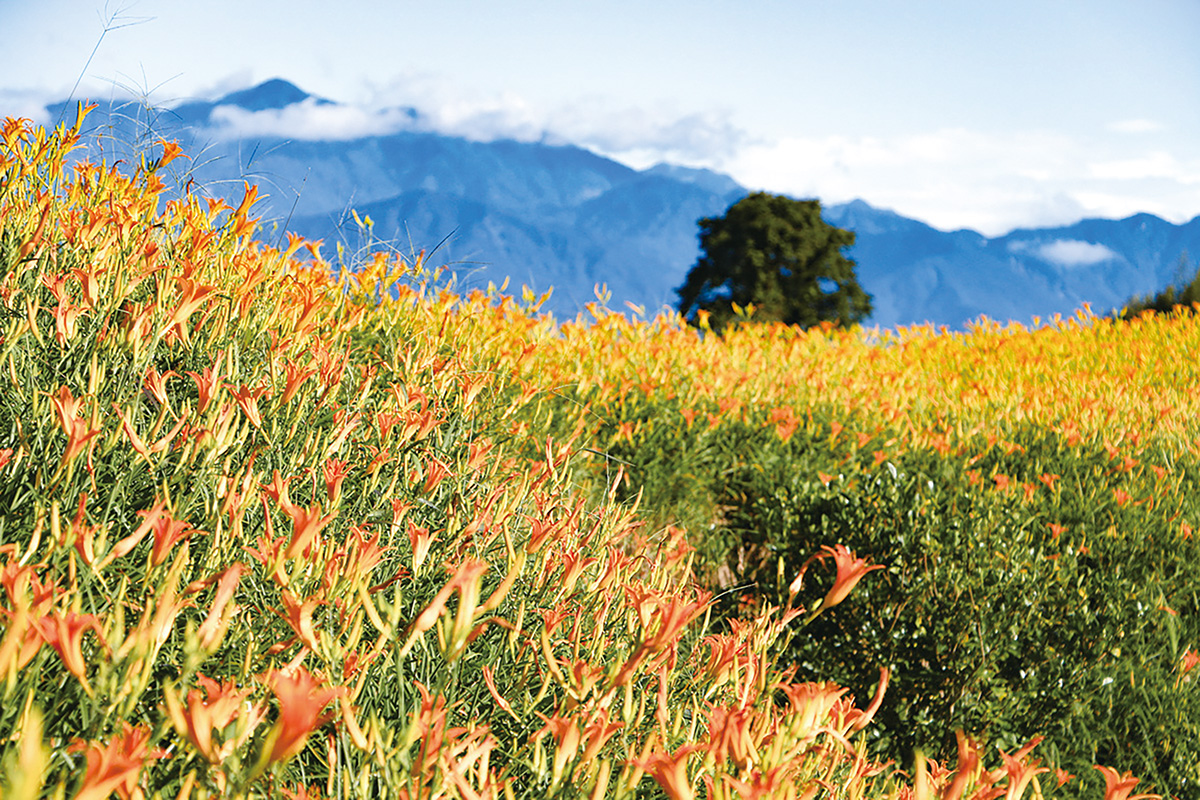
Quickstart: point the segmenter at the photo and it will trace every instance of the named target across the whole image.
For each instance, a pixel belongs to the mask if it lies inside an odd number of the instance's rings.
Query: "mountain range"
[[[86,120],[88,158],[127,157],[160,137],[180,142],[191,161],[176,160],[177,177],[212,195],[240,201],[244,180],[260,186],[264,238],[282,240],[284,230],[323,240],[327,258],[338,241],[353,254],[363,247],[392,247],[407,255],[426,249],[434,263],[450,265],[463,289],[511,280],[510,291],[555,289],[545,309],[573,318],[604,284],[614,310],[629,302],[652,313],[676,300],[674,292],[699,254],[697,220],[720,214],[749,191],[727,175],[663,163],[640,171],[571,144],[506,140],[480,141],[439,134],[417,108],[393,108],[364,120],[279,78],[213,101],[195,101],[164,109],[133,101],[103,101]],[[1028,323],[1034,316],[1068,315],[1087,302],[1097,314],[1121,307],[1129,298],[1190,279],[1195,266],[1186,254],[1200,254],[1200,216],[1179,226],[1145,213],[1119,220],[1088,219],[1069,226],[1017,230],[994,238],[969,230],[943,231],[857,199],[823,208],[827,222],[856,232],[856,243],[846,254],[857,262],[858,282],[873,296],[874,312],[868,324],[885,328],[927,322],[959,329],[980,316]],[[46,107],[51,119],[73,120],[75,105],[63,103]],[[374,222],[369,235],[355,222],[351,211]]]

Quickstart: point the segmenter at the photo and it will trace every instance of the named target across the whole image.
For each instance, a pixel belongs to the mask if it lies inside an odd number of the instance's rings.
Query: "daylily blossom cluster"
[[[157,158],[132,166],[69,160],[80,126],[49,131],[10,119],[0,129],[0,523],[0,782],[9,797],[624,797],[659,789],[670,797],[1029,797],[1071,780],[1043,765],[1035,740],[1010,755],[961,735],[955,766],[921,761],[909,770],[873,756],[867,734],[888,695],[890,667],[878,663],[875,683],[852,687],[802,679],[780,653],[816,619],[852,605],[854,589],[885,574],[884,565],[835,541],[821,548],[788,583],[788,602],[722,620],[694,565],[693,532],[650,524],[618,496],[626,477],[617,464],[598,495],[581,489],[597,451],[592,416],[620,393],[603,368],[613,347],[661,334],[663,344],[621,361],[632,371],[620,380],[662,390],[669,347],[687,332],[661,320],[638,328],[618,314],[551,332],[532,299],[453,294],[423,264],[379,255],[352,270],[323,260],[320,242],[256,240],[252,186],[233,207],[184,188],[172,194],[159,176],[184,155],[171,142],[156,143]],[[806,423],[803,409],[837,380],[813,367],[770,395],[771,425],[784,439]],[[570,359],[574,386],[604,385],[604,403],[556,411],[547,404]],[[779,340],[793,364],[820,347],[859,353],[847,338],[827,332]],[[744,412],[741,402],[715,396],[712,410],[686,409],[698,426]],[[768,345],[732,361],[749,382],[764,381]],[[1135,779],[1105,770],[1107,798],[1126,797]],[[1079,409],[1080,435],[1096,435],[1106,408]],[[892,341],[893,349],[943,346],[935,336]],[[924,420],[925,410],[896,404],[883,412]],[[688,333],[695,364],[709,345]],[[841,403],[853,380],[819,402]],[[831,558],[837,574],[805,573]],[[914,442],[939,435],[914,423]],[[962,393],[988,390],[964,375]],[[595,348],[586,360],[564,346]],[[711,385],[734,379],[727,365]]]

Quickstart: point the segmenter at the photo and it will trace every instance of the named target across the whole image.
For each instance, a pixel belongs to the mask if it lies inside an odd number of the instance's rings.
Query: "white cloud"
[[[45,107],[47,102],[46,98],[39,93],[31,91],[19,91],[5,90],[0,92],[0,119],[7,117],[14,117],[28,119],[39,125],[47,125],[52,123]]]
[[[1077,171],[1069,159],[1073,144],[1066,137],[1041,133],[1002,136],[961,129],[946,129],[913,136],[792,138],[746,146],[734,157],[717,165],[748,186],[800,196],[815,196],[830,204],[859,197],[944,229],[970,227],[987,234],[999,234],[1023,225],[1065,224],[1079,220],[1086,210],[1053,178]]]
[[[746,144],[733,157],[707,165],[722,169],[748,187],[837,202],[860,198],[944,229],[971,228],[988,235],[1000,235],[1020,227],[1041,227],[1070,224],[1086,217],[1119,217],[1146,210],[1179,224],[1200,213],[1200,161],[1187,161],[1166,148],[1131,157],[1127,140],[1106,138],[1083,139],[1051,132],[1027,132],[1005,135],[951,127],[918,135],[796,137]]]
[[[1163,130],[1163,126],[1159,123],[1152,120],[1142,119],[1129,119],[1112,122],[1105,127],[1112,132],[1133,134],[1150,133],[1157,132]]]
[[[678,114],[669,109],[647,109],[632,107],[615,107],[596,98],[553,108],[540,108],[516,96],[504,96],[493,98],[474,98],[440,99],[430,103],[420,103],[422,128],[479,141],[502,139],[576,144],[640,168],[662,161],[681,163],[709,162],[732,155],[745,137],[728,119],[717,113]]]
[[[1022,241],[1010,242],[1009,250],[1016,253],[1031,252],[1041,259],[1066,267],[1090,266],[1119,258],[1118,254],[1103,244],[1089,242],[1078,240],[1061,239],[1046,243],[1037,243]]]
[[[677,117],[669,111],[650,111],[643,109],[627,109],[610,112],[593,118],[584,117],[573,111],[569,114],[551,117],[548,122],[551,129],[565,138],[639,167],[649,166],[662,161],[689,164],[700,162],[709,163],[732,156],[747,137],[726,118],[716,113],[696,113]]]
[[[1089,165],[1089,172],[1093,177],[1112,180],[1135,180],[1147,178],[1184,178],[1185,169],[1171,154],[1164,151],[1156,151],[1141,157],[1100,162]]]
[[[213,109],[210,120],[215,126],[213,132],[222,138],[231,139],[259,136],[311,140],[344,140],[393,133],[412,123],[409,115],[402,109],[369,110],[356,106],[337,104],[324,104],[312,98],[282,108],[253,111],[230,105],[221,105]]]
[[[228,139],[255,136],[271,136],[307,140],[344,140],[364,136],[387,135],[403,130],[428,131],[480,141],[506,139],[580,145],[641,168],[662,161],[690,164],[730,157],[746,137],[723,115],[715,112],[680,114],[666,108],[615,107],[595,97],[554,108],[541,108],[512,93],[484,96],[455,92],[436,82],[414,79],[386,92],[375,92],[374,100],[363,103],[321,103],[312,98],[286,107],[254,112],[235,106],[217,106],[211,117],[217,136]],[[392,99],[402,95],[405,108],[382,105],[384,98]]]

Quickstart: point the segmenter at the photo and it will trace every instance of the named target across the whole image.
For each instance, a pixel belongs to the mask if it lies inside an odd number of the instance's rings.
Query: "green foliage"
[[[762,419],[690,425],[665,402],[653,427],[639,426],[642,438],[612,448],[629,466],[643,515],[675,517],[696,532],[697,564],[718,596],[724,619],[735,619],[763,602],[780,606],[788,600],[788,584],[812,553],[832,541],[873,556],[888,569],[860,585],[849,600],[815,620],[808,636],[795,639],[788,654],[806,680],[830,680],[865,695],[883,665],[893,670],[888,695],[869,734],[873,749],[908,764],[916,748],[944,763],[954,761],[954,729],[963,729],[1011,753],[1037,734],[1045,735],[1051,758],[1074,774],[1087,774],[1095,763],[1120,765],[1151,784],[1180,791],[1200,789],[1200,697],[1178,669],[1189,642],[1200,641],[1194,571],[1200,543],[1181,531],[1179,520],[1195,519],[1196,465],[1178,463],[1162,478],[1150,466],[1153,454],[1137,453],[1139,464],[1130,470],[1103,447],[1070,446],[1055,434],[1030,425],[1015,431],[1006,449],[979,436],[956,455],[916,448],[876,463],[875,449],[896,433],[881,429],[871,441],[857,447],[832,433],[827,410],[814,409],[814,422],[784,442]],[[661,443],[671,441],[674,455],[692,454],[684,470],[665,468]],[[686,485],[692,514],[679,504],[680,487]],[[810,587],[801,593],[811,605],[821,595]],[[630,410],[648,404],[625,398]],[[830,580],[815,573],[806,584]]]
[[[738,316],[739,310],[753,305],[757,319],[807,327],[828,321],[844,326],[859,322],[871,314],[871,297],[860,288],[854,273],[855,263],[844,256],[841,249],[854,245],[855,234],[823,222],[819,200],[800,201],[760,192],[749,195],[729,208],[724,216],[699,220],[702,255],[690,271],[683,286],[677,290],[680,313],[694,323],[707,313],[712,327],[719,331]]]

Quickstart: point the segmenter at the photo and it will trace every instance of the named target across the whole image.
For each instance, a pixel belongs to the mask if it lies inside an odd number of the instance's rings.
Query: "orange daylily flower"
[[[381,563],[385,554],[393,548],[379,545],[383,531],[377,530],[372,538],[369,529],[365,526],[352,526],[350,533],[349,541],[350,547],[350,562],[344,574],[352,582],[368,578],[375,567]]]
[[[93,741],[87,742],[77,741],[69,747],[69,751],[77,752],[82,750],[86,752],[86,770],[79,790],[73,800],[106,800],[114,791],[124,800],[139,796],[137,783],[145,764],[152,759],[167,757],[163,751],[149,749],[148,744],[151,731],[144,727],[133,727],[122,721],[122,732],[116,735],[105,745]]]
[[[310,598],[302,602],[286,589],[281,593],[286,612],[284,617],[302,644],[315,652],[319,652],[320,647],[313,624],[312,613],[323,602],[315,598]]]
[[[75,304],[64,297],[59,302],[54,310],[56,341],[63,347],[75,334],[79,317],[87,310],[83,307]]]
[[[94,551],[94,542],[96,534],[103,530],[102,526],[90,525],[86,523],[85,513],[88,496],[86,492],[82,492],[79,498],[77,513],[67,526],[67,530],[63,532],[63,544],[73,544],[85,563],[90,566],[96,562]]]
[[[814,736],[826,723],[831,713],[837,709],[844,708],[843,696],[848,690],[830,682],[820,681],[791,684],[781,683],[774,687],[782,690],[789,703],[791,710],[798,717],[793,722],[802,738]],[[854,719],[858,719],[862,713],[855,708],[853,714]]]
[[[342,485],[349,472],[353,469],[353,466],[342,460],[335,458],[328,458],[323,466],[322,470],[327,492],[327,496],[331,504],[336,504],[340,498]]]
[[[103,568],[116,559],[130,553],[153,527],[153,520],[162,512],[164,505],[159,501],[152,509],[138,512],[139,516],[146,517],[145,521],[129,535],[124,537],[115,544],[107,555],[103,557],[97,565],[98,569]],[[81,499],[80,514],[73,526],[78,526],[78,519],[83,510],[82,500]]]
[[[190,278],[191,268],[185,274],[173,277],[179,293],[179,305],[171,312],[171,318],[163,328],[159,335],[164,335],[169,331],[173,330],[177,331],[181,340],[186,344],[188,340],[188,330],[186,324],[189,317],[204,304],[209,301],[211,296],[217,291],[217,286],[202,285]]]
[[[334,714],[321,714],[328,704],[346,690],[341,687],[326,687],[303,667],[298,666],[288,674],[271,669],[266,680],[279,702],[279,716],[267,740],[271,747],[266,760],[270,763],[286,761],[300,752],[304,747],[310,733],[333,718]]]
[[[21,671],[37,654],[45,641],[41,634],[39,620],[53,605],[58,589],[53,582],[43,584],[31,566],[21,566],[11,560],[0,571],[0,582],[8,598],[10,608],[0,607],[0,615],[5,619],[5,629],[0,641],[0,679],[9,672]]]
[[[187,375],[193,378],[197,386],[198,396],[198,413],[204,413],[212,400],[214,391],[223,385],[220,376],[220,367],[223,354],[219,352],[211,367],[205,367],[202,373],[187,371]]]
[[[69,439],[62,461],[65,466],[74,460],[87,442],[102,432],[99,427],[93,428],[88,420],[78,418],[78,414],[83,403],[83,398],[74,398],[67,386],[62,386],[57,393],[50,396],[58,414],[60,424]]]
[[[171,377],[178,377],[177,373],[172,370],[160,374],[156,368],[152,366],[145,375],[143,383],[144,392],[150,396],[153,400],[161,406],[169,407],[169,398],[167,392],[167,385]]]
[[[213,765],[219,765],[238,747],[245,743],[262,719],[264,709],[260,703],[247,703],[252,689],[237,690],[233,682],[221,683],[198,673],[197,680],[201,687],[189,690],[185,702],[181,703],[173,691],[166,691],[165,696],[168,713],[178,734],[188,739],[203,758]],[[239,737],[226,741],[214,740],[214,733],[223,732],[234,720],[243,715],[247,721]]]
[[[707,749],[710,755],[715,758],[717,764],[724,764],[728,758],[739,769],[745,769],[760,758],[757,748],[760,735],[754,728],[757,716],[752,708],[732,706],[714,706],[709,713],[709,727]]]
[[[867,708],[863,711],[852,714],[848,720],[852,722],[853,729],[857,731],[865,728],[874,717],[881,705],[889,683],[890,671],[887,667],[882,667],[880,671],[880,676],[875,695]]]
[[[644,647],[651,652],[657,652],[672,646],[677,643],[682,631],[692,622],[704,613],[710,603],[710,594],[701,592],[696,600],[685,602],[678,597],[658,604],[655,617],[659,623],[653,633],[645,639]],[[650,627],[648,623],[645,627],[648,633]]]
[[[496,686],[493,674],[490,666],[484,665],[482,671],[486,686],[490,694],[500,707],[515,719],[520,720],[520,718],[513,709],[508,700],[501,695]]]
[[[794,598],[801,588],[804,574],[809,565],[815,560],[824,560],[831,557],[835,560],[837,571],[834,583],[823,599],[817,611],[822,611],[840,604],[863,577],[871,571],[884,568],[884,565],[870,565],[842,544],[831,547],[827,545],[822,547],[822,552],[813,555],[803,565],[797,577],[789,587],[789,598]]]
[[[555,783],[561,780],[567,764],[574,760],[582,740],[582,735],[576,720],[572,717],[561,717],[557,715],[550,717],[539,714],[546,724],[535,735],[535,739],[539,739],[548,733],[552,735],[556,744],[552,769],[552,778]]]
[[[1038,736],[1029,742],[1011,756],[1001,750],[1000,751],[1008,781],[1004,800],[1020,800],[1029,784],[1038,774],[1049,772],[1049,767],[1039,767],[1040,759],[1027,760],[1028,755],[1036,745],[1042,741],[1044,737]]]
[[[297,508],[290,500],[288,489],[288,485],[293,478],[283,478],[278,470],[273,470],[271,483],[263,484],[264,493],[272,499],[290,516]]]
[[[425,478],[419,491],[423,494],[428,494],[439,484],[451,474],[448,467],[437,459],[431,459],[425,470]]]
[[[280,793],[289,800],[318,800],[322,797],[319,788],[311,787],[301,784],[294,791],[286,787],[280,786]]]
[[[412,713],[406,744],[410,745],[420,740],[421,744],[416,764],[419,773],[427,773],[436,762],[438,753],[442,747],[446,732],[446,700],[443,694],[432,695],[420,681],[414,681],[422,698],[421,709]]]
[[[456,660],[463,648],[476,637],[483,627],[473,629],[473,624],[479,605],[481,589],[481,579],[489,568],[486,562],[474,559],[467,559],[458,568],[449,584],[457,589],[459,596],[459,601],[455,616],[447,631],[444,655],[450,661]]]
[[[80,614],[73,612],[55,613],[42,617],[38,624],[43,640],[54,648],[69,671],[90,691],[86,678],[87,663],[82,652],[82,641],[84,633],[90,628],[103,643],[103,631],[99,618],[90,614]]]
[[[623,722],[609,722],[609,711],[605,708],[600,708],[598,712],[585,726],[583,732],[583,740],[585,744],[582,760],[584,764],[592,762],[606,742],[618,731],[625,726]]]
[[[1189,680],[1188,673],[1200,663],[1200,653],[1190,648],[1182,655],[1178,667],[1180,674],[1180,680],[1185,681]]]
[[[54,579],[50,579],[44,584],[32,566],[23,566],[13,560],[10,550],[10,561],[0,571],[0,584],[5,590],[10,605],[19,610],[29,610],[33,613],[40,615],[47,613],[53,605],[55,598],[63,592]],[[12,545],[10,545],[0,548],[1,553]]]
[[[701,747],[697,745],[685,745],[673,753],[654,752],[644,759],[635,759],[633,763],[639,768],[650,774],[672,800],[693,800],[695,793],[687,774],[687,765],[690,755]]]
[[[977,778],[977,774],[980,770],[980,761],[978,744],[964,733],[960,728],[956,732],[957,744],[957,760],[953,780],[944,790],[942,794],[943,800],[960,800],[968,782]]]
[[[22,244],[18,251],[18,261],[22,261],[35,253],[38,249],[49,218],[49,214],[51,206],[51,197],[49,193],[39,190],[38,197],[38,203],[41,210],[39,220],[32,236],[29,240]]]
[[[761,800],[780,796],[779,790],[786,785],[788,765],[782,764],[764,772],[753,772],[745,782],[727,774],[722,776],[725,783],[736,791],[736,796],[742,800]],[[817,780],[806,794],[800,796],[799,800],[811,800],[824,782]],[[711,776],[705,775],[706,786],[711,783]],[[794,791],[783,795],[789,797],[794,796]],[[714,796],[710,788],[709,795]]]
[[[154,533],[154,544],[152,550],[152,562],[154,566],[161,565],[166,559],[171,549],[180,541],[193,535],[207,533],[191,527],[190,523],[174,519],[164,503],[160,499],[152,508],[138,511],[137,515],[143,518],[143,522],[129,535],[120,540],[100,562],[100,566],[107,565],[117,558],[127,554],[149,533]]]
[[[308,379],[317,372],[315,368],[304,370],[289,360],[285,365],[286,374],[284,391],[281,401],[281,405],[287,405],[296,395]]]
[[[317,545],[319,532],[331,521],[335,518],[336,513],[322,516],[320,504],[314,504],[310,508],[305,509],[292,505],[288,513],[293,523],[293,534],[284,552],[284,558],[289,559],[308,553],[310,549]]]
[[[229,604],[240,578],[248,569],[244,564],[235,563],[216,576],[217,590],[208,614],[197,632],[197,639],[203,649],[211,651],[216,647],[238,609],[236,605],[230,606]]]
[[[414,574],[418,572],[425,561],[432,544],[439,538],[436,533],[431,534],[428,528],[417,526],[410,520],[407,525],[407,530],[412,552],[412,566]]]
[[[236,387],[226,382],[225,387],[231,392],[237,404],[256,429],[262,430],[263,420],[257,401],[269,392],[269,387],[264,386],[254,389],[245,385]]]
[[[488,568],[487,563],[474,559],[466,559],[452,577],[409,625],[407,631],[407,640],[402,652],[406,653],[415,641],[416,637],[432,628],[444,612],[446,603],[455,591],[459,592],[460,600],[456,616],[451,628],[447,644],[448,652],[457,655],[466,642],[469,632],[469,627],[478,605],[481,578]]]
[[[150,457],[152,453],[159,453],[166,449],[186,423],[186,418],[182,417],[178,419],[173,427],[162,437],[152,444],[148,445],[137,432],[131,419],[118,404],[113,402],[112,406],[122,423],[122,427],[134,450],[146,460],[148,464],[153,464]]]
[[[283,560],[282,553],[284,545],[282,539],[275,539],[267,516],[268,523],[266,532],[260,535],[255,546],[244,545],[242,549],[256,559],[265,567],[271,570],[273,579],[281,585],[285,585],[287,579],[283,567]],[[264,498],[263,505],[267,504]]]
[[[156,168],[164,167],[176,158],[181,156],[190,159],[191,157],[182,152],[182,147],[176,142],[169,142],[163,139],[159,139],[156,144],[161,145],[163,149],[162,154],[155,163]]]
[[[1104,800],[1161,800],[1161,796],[1154,794],[1140,794],[1131,796],[1130,793],[1140,780],[1127,771],[1123,774],[1118,773],[1115,769],[1095,764],[1094,768],[1101,772],[1104,777],[1106,785]]]

